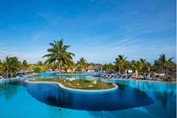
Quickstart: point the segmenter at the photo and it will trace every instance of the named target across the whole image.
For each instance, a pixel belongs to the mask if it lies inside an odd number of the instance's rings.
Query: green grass
[[[93,84],[93,81],[89,80],[78,79],[71,81],[64,79],[39,79],[35,80],[29,80],[32,81],[38,81],[36,82],[41,81],[56,82],[60,83],[66,87],[77,89],[92,90],[100,90],[114,88],[114,85],[112,83],[98,82],[97,80],[97,84]]]

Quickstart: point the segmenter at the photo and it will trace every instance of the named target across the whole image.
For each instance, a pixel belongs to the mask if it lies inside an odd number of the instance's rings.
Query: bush
[[[41,66],[31,65],[30,68],[31,69],[36,73],[45,72],[46,71],[45,67]]]
[[[167,81],[171,82],[173,80],[169,77],[165,78],[163,78],[163,81]]]
[[[33,69],[35,73],[43,72],[42,71],[40,67],[36,67]]]

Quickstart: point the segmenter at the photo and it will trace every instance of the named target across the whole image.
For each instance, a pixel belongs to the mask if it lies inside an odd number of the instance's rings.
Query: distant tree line
[[[35,64],[28,64],[27,60],[19,61],[17,57],[9,57],[7,56],[4,61],[0,60],[0,74],[8,77],[12,77],[16,76],[17,72],[20,70],[32,70],[37,73],[47,71],[48,69],[52,69],[53,70],[58,69],[59,73],[63,72],[67,72],[68,69],[74,69],[81,72],[84,69],[88,68],[88,66],[92,65],[94,66],[99,64],[97,63],[88,63],[86,59],[82,56],[75,64],[72,58],[76,55],[73,53],[68,51],[69,46],[71,45],[64,45],[63,40],[62,38],[61,40],[57,41],[52,42],[54,43],[49,43],[50,47],[50,48],[47,49],[48,53],[43,56],[43,57],[47,58],[45,62],[39,61]],[[107,73],[113,72],[114,73],[122,74],[127,70],[132,70],[133,72],[137,71],[139,73],[161,72],[165,73],[165,76],[175,76],[176,78],[176,64],[177,63],[173,62],[173,58],[171,58],[167,59],[165,54],[161,54],[159,58],[155,60],[153,64],[150,63],[145,59],[140,58],[139,60],[135,60],[129,61],[126,59],[128,58],[123,55],[118,55],[113,63],[105,64],[103,66],[103,71]]]

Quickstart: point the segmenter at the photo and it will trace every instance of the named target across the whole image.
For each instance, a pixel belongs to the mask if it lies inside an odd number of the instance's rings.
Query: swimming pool
[[[70,118],[119,118],[123,117],[127,118],[131,117],[140,118],[150,118],[148,117],[157,118],[170,118],[175,118],[176,112],[176,85],[174,84],[141,81],[129,80],[101,80],[103,81],[115,83],[119,85],[119,90],[112,93],[100,94],[93,95],[93,94],[72,93],[63,90],[55,84],[25,84],[21,81],[2,84],[0,84],[0,118],[34,118],[53,118],[57,117]]]
[[[71,78],[72,77],[76,79],[81,79],[79,78],[86,79],[88,75],[89,76],[90,76],[94,74],[95,73],[86,73],[84,74],[63,74],[62,73],[61,78]],[[59,78],[59,74],[54,72],[42,72],[44,73],[35,74],[33,77],[47,78]]]

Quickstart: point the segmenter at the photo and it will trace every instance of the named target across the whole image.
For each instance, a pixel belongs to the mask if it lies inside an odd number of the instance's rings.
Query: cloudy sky
[[[49,43],[62,38],[64,39],[64,43],[72,46],[68,50],[75,53],[74,61],[77,61],[81,57],[86,58],[88,62],[105,63],[112,63],[117,55],[121,54],[127,56],[128,60],[144,58],[153,63],[153,60],[158,58],[160,54],[165,53],[168,58],[175,57],[176,61],[176,50],[175,52],[176,44],[176,24],[175,26],[176,18],[176,5],[175,0],[0,0],[0,59],[4,59],[7,56],[18,56],[20,60],[26,60],[31,63],[35,63],[40,60],[46,60],[41,57],[47,53],[47,48],[49,48]]]

